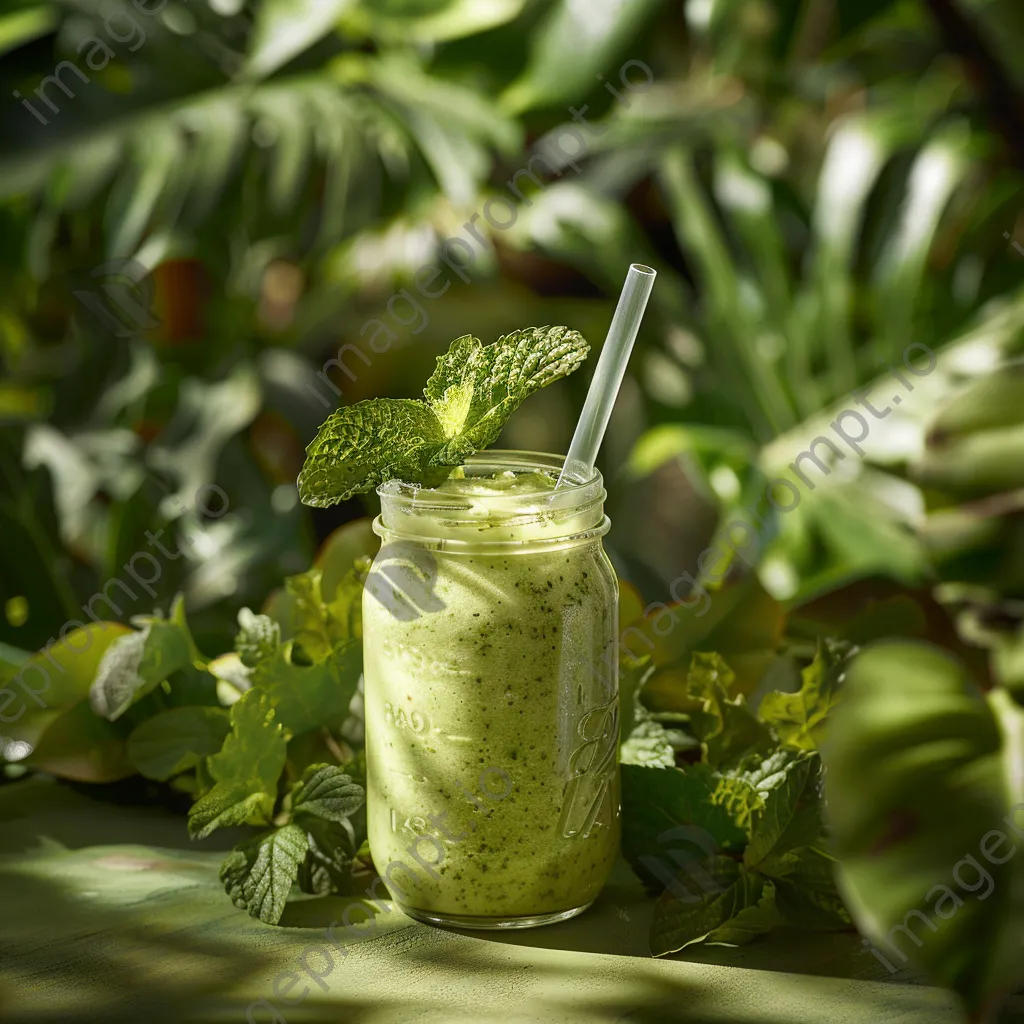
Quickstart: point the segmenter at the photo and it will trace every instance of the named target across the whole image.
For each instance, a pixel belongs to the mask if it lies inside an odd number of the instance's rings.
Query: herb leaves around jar
[[[649,939],[653,955],[677,952],[697,942],[743,944],[781,925],[813,930],[850,930],[853,925],[834,882],[835,863],[823,823],[823,768],[817,748],[818,727],[830,708],[851,646],[825,643],[803,672],[798,692],[766,694],[755,713],[736,686],[736,676],[718,653],[693,652],[677,691],[679,710],[651,713],[638,702],[631,731],[623,743],[623,852],[640,879],[657,898]]]
[[[261,614],[242,608],[233,651],[211,659],[196,646],[179,597],[166,618],[160,612],[132,619],[135,630],[110,622],[69,632],[69,649],[91,648],[88,658],[70,659],[59,703],[24,714],[9,732],[30,750],[21,765],[79,782],[105,784],[140,775],[177,793],[191,797],[187,831],[200,840],[225,827],[254,826],[260,830],[237,844],[222,863],[219,876],[231,901],[265,923],[278,924],[294,887],[315,896],[345,891],[355,873],[369,870],[365,851],[364,778],[358,686],[362,668],[360,597],[376,541],[366,520],[340,527],[324,544],[315,566],[269,596]]]

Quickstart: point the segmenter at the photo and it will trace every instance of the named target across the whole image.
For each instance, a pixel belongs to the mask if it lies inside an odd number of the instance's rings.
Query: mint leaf
[[[219,751],[230,729],[230,715],[226,709],[204,706],[187,706],[164,711],[142,722],[127,738],[127,754],[139,772],[149,778],[162,781],[196,766],[202,758],[215,754]]]
[[[764,697],[759,707],[759,717],[771,727],[784,745],[811,751],[818,748],[821,729],[825,720],[838,701],[843,668],[850,650],[849,645],[822,645],[813,662],[802,671],[802,687],[797,693],[771,692]]]
[[[207,772],[215,785],[190,809],[188,827],[193,838],[204,838],[220,827],[247,823],[266,824],[272,816],[277,793],[277,782],[284,768],[286,757],[286,741],[281,725],[275,721],[275,713],[266,695],[250,689],[230,708],[231,729],[220,751],[206,761]]]
[[[761,876],[747,872],[742,865],[727,857],[719,856],[714,863],[712,873],[716,884],[711,890],[694,893],[692,901],[680,899],[668,890],[660,897],[655,906],[650,935],[651,951],[656,956],[679,951],[692,944],[703,940],[735,918],[743,911],[758,904],[764,892],[765,882]]]
[[[432,409],[418,400],[400,399],[370,399],[335,411],[322,425],[317,435],[307,448],[306,460],[297,481],[302,503],[316,507],[329,507],[391,479],[426,481],[446,440],[442,426]],[[439,482],[448,474],[441,473]]]
[[[589,347],[580,334],[565,327],[541,327],[512,332],[486,347],[470,335],[457,339],[440,359],[424,391],[424,399],[373,399],[337,410],[326,420],[307,449],[307,457],[297,483],[302,502],[324,508],[392,479],[428,485],[437,485],[469,455],[495,441],[511,413],[533,392],[574,371],[585,359]]]
[[[169,619],[154,617],[148,619],[143,629],[118,638],[105,650],[90,690],[90,703],[95,713],[111,721],[116,720],[133,704],[153,690],[175,672],[190,667],[195,656],[194,645],[184,617],[183,602],[180,595],[175,600]]]
[[[716,768],[734,765],[750,755],[762,754],[774,748],[776,744],[768,728],[753,714],[742,695],[730,699],[730,691],[736,677],[718,654],[697,652],[693,654],[687,680],[687,692],[690,697],[701,702],[701,710],[691,714],[691,728],[701,743],[703,761]]]
[[[319,818],[304,819],[308,848],[307,853],[298,875],[298,883],[303,892],[315,895],[323,895],[341,891],[350,877],[354,854],[352,836],[343,825]]]
[[[799,847],[809,846],[818,841],[822,831],[822,803],[821,794],[822,776],[821,761],[816,753],[801,755],[785,766],[783,779],[765,795],[763,808],[755,812],[750,844],[744,853],[744,863],[749,867],[773,875],[772,867],[785,854]]]
[[[327,764],[317,764],[308,767],[303,774],[302,780],[293,797],[292,807],[295,815],[310,815],[337,823],[345,822],[364,804],[365,794],[363,788],[352,780],[340,767]]]
[[[527,398],[538,390],[571,373],[582,364],[590,348],[581,335],[564,327],[539,327],[515,331],[487,347],[470,335],[457,339],[441,358],[423,393],[451,441],[453,466],[461,463],[467,455],[494,442],[509,416]]]
[[[273,799],[261,791],[255,791],[247,781],[218,783],[190,808],[188,825],[191,838],[203,840],[219,828],[249,824],[268,824],[273,812]]]
[[[307,852],[308,842],[306,832],[295,824],[288,824],[235,847],[222,864],[219,875],[227,893],[236,907],[247,910],[249,915],[269,924],[276,924],[282,916],[286,902]]]

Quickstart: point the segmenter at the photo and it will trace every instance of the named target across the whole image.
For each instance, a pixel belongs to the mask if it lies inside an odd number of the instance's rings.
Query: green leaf
[[[612,0],[591,0],[585,5],[568,0],[555,0],[547,6],[543,21],[531,37],[531,51],[527,68],[502,96],[502,104],[510,111],[518,114],[535,106],[562,105],[562,101],[570,102],[584,95],[593,86],[598,73],[608,68],[638,34],[660,5],[658,0],[640,0],[627,4]],[[633,71],[641,79],[644,74]]]
[[[639,765],[655,767],[675,767],[675,752],[664,726],[654,720],[645,720],[638,723],[620,748],[620,764]]]
[[[285,590],[290,599],[290,621],[291,637],[302,658],[309,662],[318,663],[326,659],[338,644],[356,638],[350,608],[344,600],[328,606],[323,599],[321,586],[322,578],[321,570],[314,568],[303,574],[287,578],[285,582]]]
[[[693,878],[702,873],[692,862],[705,863],[718,852],[740,852],[747,845],[753,813],[760,802],[755,790],[745,781],[720,775],[704,765],[693,765],[686,770],[628,765],[622,765],[623,853],[640,878],[652,888],[663,888],[682,869]]]
[[[336,599],[338,590],[348,579],[355,563],[365,558],[373,559],[380,547],[380,540],[373,531],[371,518],[363,518],[348,523],[332,532],[322,544],[315,560],[315,566],[321,570],[321,592],[323,600],[329,604]]]
[[[839,699],[840,683],[849,646],[837,648],[822,644],[812,664],[802,670],[802,687],[797,693],[772,692],[765,696],[758,709],[759,718],[770,726],[783,743],[802,750],[817,749],[825,720]]]
[[[204,839],[219,828],[249,824],[267,824],[272,817],[274,800],[270,794],[260,791],[254,791],[250,781],[228,781],[222,783],[218,782],[194,804],[189,813],[189,830],[193,839]]]
[[[764,894],[755,905],[747,906],[724,924],[708,933],[705,939],[706,943],[721,943],[733,945],[744,945],[756,938],[787,922],[776,906],[776,902],[774,886],[766,886]]]
[[[851,928],[851,919],[837,888],[835,876],[836,861],[820,849],[807,847],[787,854],[779,860],[771,874],[775,892],[775,903],[779,912],[791,926],[813,930],[842,930]]]
[[[266,0],[258,7],[253,27],[251,48],[245,64],[245,72],[251,77],[265,77],[284,65],[329,33],[345,9],[352,6],[352,0]]]
[[[269,924],[277,924],[283,913],[286,902],[307,852],[308,844],[306,832],[297,825],[288,824],[238,845],[223,862],[218,876],[236,908],[248,910],[249,915]]]
[[[298,882],[302,891],[315,895],[326,895],[332,892],[339,892],[350,878],[354,854],[352,835],[343,825],[320,818],[303,820],[302,825],[306,830],[308,845],[306,857],[299,871]]]
[[[204,838],[220,827],[245,823],[266,824],[272,816],[277,794],[277,782],[284,768],[286,757],[286,742],[283,730],[267,697],[255,690],[249,690],[232,706],[230,714],[231,728],[221,750],[206,761],[208,773],[215,785],[192,806],[189,815],[189,830],[193,838]]]
[[[745,910],[758,904],[764,892],[765,884],[763,877],[749,873],[733,859],[720,856],[715,859],[712,873],[716,883],[715,890],[694,893],[692,901],[683,901],[669,891],[662,894],[655,906],[650,935],[651,952],[657,956],[679,951],[692,944],[701,941],[733,920]]]
[[[405,37],[401,48],[395,48],[361,64],[374,93],[397,110],[409,134],[414,140],[442,191],[456,206],[474,202],[487,182],[493,163],[492,148],[509,158],[521,151],[522,127],[498,107],[486,92],[465,82],[425,71],[422,60],[413,55]]]
[[[301,502],[316,507],[327,507],[395,478],[410,481],[436,479],[437,459],[447,439],[433,410],[418,400],[382,398],[364,401],[336,410],[325,422],[307,449],[306,461],[298,479]],[[440,473],[439,483],[448,474]]]
[[[0,641],[0,686],[4,686],[17,675],[20,669],[32,656],[32,652],[19,649]]]
[[[260,412],[262,400],[260,377],[252,364],[240,360],[223,379],[210,381],[188,376],[179,387],[178,405],[164,431],[148,450],[147,460],[153,468],[163,470],[177,481],[176,493],[163,498],[162,506],[170,511],[181,506],[193,508],[197,491],[207,494],[208,482],[218,477],[218,462],[230,439],[249,426]],[[234,562],[223,562],[225,573],[235,573]],[[172,166],[168,175],[174,179],[181,174],[180,167]],[[219,565],[208,560],[204,567],[206,575]],[[211,496],[207,499],[215,512],[220,499]],[[203,595],[205,590],[193,583],[191,593]],[[218,588],[206,591],[211,599],[222,594]],[[220,125],[214,125],[209,131],[222,131]]]
[[[735,690],[744,694],[752,693],[773,660],[784,630],[786,618],[784,608],[765,591],[754,574],[741,582],[710,591],[711,603],[702,615],[684,604],[654,605],[658,610],[632,624],[629,640],[622,643],[626,653],[635,656],[649,655],[654,666],[687,665],[694,651],[717,652],[737,675]],[[652,710],[691,710],[684,690],[655,694],[653,681],[644,689],[643,700]],[[671,630],[663,622],[667,616],[671,622]]]
[[[780,748],[767,756],[758,763],[732,774],[753,786],[762,800],[766,799],[770,792],[785,782],[787,775],[787,766],[800,755],[788,749]]]
[[[292,808],[295,815],[310,815],[337,823],[346,822],[365,802],[365,793],[363,788],[354,782],[340,767],[327,764],[310,765],[303,774],[302,781],[293,798]]]
[[[280,625],[267,615],[255,614],[246,606],[238,611],[239,631],[235,639],[235,647],[243,665],[250,668],[256,665],[260,660],[273,656],[280,647]]]
[[[3,730],[8,739],[36,744],[44,732],[62,713],[69,710],[87,696],[104,655],[114,641],[131,634],[129,627],[113,622],[98,622],[69,632],[64,639],[48,645],[45,652],[35,652],[8,681],[6,690],[15,693],[15,699],[0,700],[0,713],[4,715]],[[0,691],[0,699],[7,695]]]
[[[122,730],[105,719],[94,714],[87,700],[82,701],[59,713],[46,728],[35,747],[23,763],[58,776],[80,782],[99,783],[112,782],[133,775],[135,770],[126,753]]]
[[[524,328],[501,337],[492,345],[484,346],[477,339],[467,336],[456,340],[445,355],[439,357],[436,368],[423,393],[459,451],[466,442],[476,451],[495,441],[509,416],[528,397],[542,388],[574,372],[585,360],[590,347],[579,333],[564,327]],[[456,466],[468,451],[460,454]]]
[[[95,712],[111,721],[116,720],[133,704],[153,690],[173,673],[191,666],[194,658],[194,645],[184,619],[183,603],[180,597],[176,599],[170,619],[151,618],[143,629],[114,641],[103,655],[90,691],[90,701]]]
[[[276,713],[278,722],[293,736],[328,725],[339,725],[347,716],[350,702],[355,693],[362,667],[362,644],[354,640],[333,650],[325,660],[312,666],[295,665],[292,661],[293,644],[285,644],[274,657],[261,662],[253,671],[252,686],[265,696]]]
[[[701,741],[703,762],[716,767],[730,766],[751,755],[766,752],[775,746],[770,730],[751,712],[742,694],[730,700],[729,693],[735,677],[723,660],[716,654],[694,653],[687,679],[687,692],[690,697],[701,702],[702,710],[691,714],[691,724],[694,734]]]
[[[7,53],[53,31],[59,24],[58,12],[51,4],[39,4],[24,10],[18,10],[0,15],[0,56]]]
[[[362,595],[366,571],[380,547],[380,542],[374,533],[369,519],[360,519],[335,530],[323,544],[311,571],[286,579],[284,589],[276,591],[265,604],[264,611],[280,624],[281,640],[296,640],[310,661],[321,661],[338,642],[361,638]]]
[[[298,485],[302,502],[319,507],[329,506],[392,479],[433,485],[442,482],[467,456],[495,441],[509,416],[531,393],[574,371],[584,360],[589,349],[581,334],[563,327],[542,327],[516,331],[487,346],[468,336],[457,339],[439,361],[425,389],[425,400],[373,399],[336,410],[325,422],[309,447]]]
[[[771,865],[791,850],[816,843],[822,833],[821,806],[821,763],[817,753],[802,754],[785,766],[783,779],[766,794],[762,808],[755,812],[750,844],[743,855],[746,867],[772,874]]]
[[[367,17],[372,35],[405,44],[435,43],[477,34],[511,21],[519,15],[525,4],[525,0],[489,0],[485,5],[476,0],[439,0],[425,4],[410,4],[402,0],[377,0],[372,4],[365,4],[352,19],[353,23]]]
[[[1018,853],[996,864],[1019,846],[1024,830],[1024,789],[1021,752],[1024,747],[1024,713],[999,689],[986,698],[961,665],[938,647],[914,642],[889,642],[865,649],[848,666],[843,700],[834,712],[825,749],[827,808],[839,865],[840,889],[858,926],[894,964],[916,963],[936,982],[953,988],[973,1012],[1024,982],[1020,945],[1024,861]],[[992,861],[982,851],[994,851]]]
[[[218,753],[231,727],[229,712],[222,708],[199,706],[186,706],[165,711],[142,722],[129,736],[127,742],[128,755],[135,767],[146,777],[162,781],[196,766],[203,758]]]

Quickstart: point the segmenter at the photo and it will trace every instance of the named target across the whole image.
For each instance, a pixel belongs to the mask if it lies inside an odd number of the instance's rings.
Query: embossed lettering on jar
[[[374,525],[383,542],[363,593],[369,838],[374,861],[401,909],[420,920],[469,927],[528,927],[564,919],[587,909],[609,876],[619,842],[617,635],[617,581],[601,541],[608,528],[601,476],[552,492],[563,459],[554,455],[491,451],[473,457],[443,485],[433,490],[392,482],[379,488],[383,512]]]

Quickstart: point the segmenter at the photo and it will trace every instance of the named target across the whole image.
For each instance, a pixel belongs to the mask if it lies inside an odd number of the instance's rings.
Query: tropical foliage
[[[602,458],[615,528],[609,540],[624,591],[623,713],[627,855],[659,900],[654,951],[753,938],[779,923],[857,928],[881,944],[995,830],[1019,835],[1019,696],[1024,690],[1024,261],[1017,241],[1024,154],[1024,14],[1017,0],[491,0],[13,0],[0,15],[0,85],[9,105],[0,165],[0,603],[0,683],[32,677],[21,717],[0,703],[7,778],[31,768],[102,784],[138,773],[188,798],[194,834],[241,821],[264,830],[232,853],[222,872],[230,897],[264,920],[278,919],[293,880],[314,894],[338,888],[361,864],[358,596],[373,498],[307,512],[294,487],[305,449],[330,411],[379,394],[413,397],[452,337],[498,337],[525,323],[563,323],[598,342],[629,261],[655,266],[659,279]],[[956,878],[957,913],[899,948],[983,1014],[1020,980],[1006,942],[1021,922],[1013,860],[991,872],[999,895],[981,902]],[[564,452],[587,385],[581,373],[538,394],[503,429],[503,446]],[[655,791],[683,834],[667,852],[641,794]],[[821,764],[829,766],[823,817],[818,814]]]

